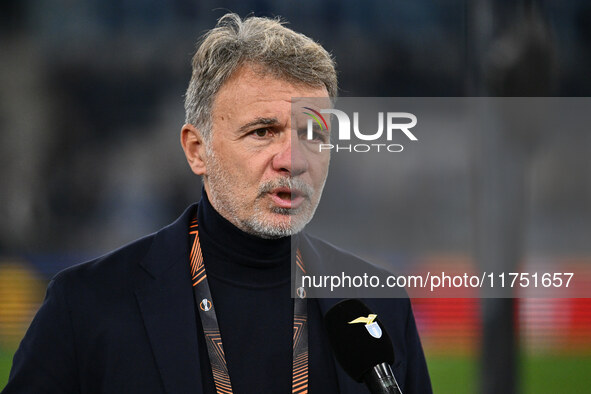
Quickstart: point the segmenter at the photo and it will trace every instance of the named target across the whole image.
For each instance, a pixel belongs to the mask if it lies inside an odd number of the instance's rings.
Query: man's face
[[[292,98],[302,97],[315,98],[298,102],[298,107],[311,106],[318,110],[329,106],[327,89],[293,84],[284,80],[255,72],[250,66],[243,66],[219,90],[212,107],[212,134],[206,150],[204,185],[213,206],[222,216],[244,231],[264,238],[275,238],[297,233],[310,221],[318,204],[327,175],[330,155],[327,151],[319,152],[319,143],[329,143],[328,131],[318,132],[313,140],[306,139],[307,117],[300,111],[295,110],[292,116]]]

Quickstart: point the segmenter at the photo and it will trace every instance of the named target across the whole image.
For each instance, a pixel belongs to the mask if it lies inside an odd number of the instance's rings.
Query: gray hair
[[[215,28],[207,32],[202,38],[199,46],[192,60],[192,76],[185,98],[186,123],[192,124],[199,129],[204,139],[208,142],[211,131],[211,112],[215,96],[227,79],[244,63],[251,63],[263,74],[269,74],[293,83],[326,88],[330,97],[337,97],[337,79],[334,59],[323,47],[308,37],[285,27],[280,20],[258,17],[249,17],[243,20],[235,13],[228,13],[219,19]]]

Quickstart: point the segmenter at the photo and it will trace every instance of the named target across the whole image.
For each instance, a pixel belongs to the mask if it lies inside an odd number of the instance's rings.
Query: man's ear
[[[193,124],[185,124],[182,128],[180,137],[181,143],[183,149],[190,167],[193,172],[198,175],[202,175],[206,174],[205,156],[206,154],[205,143],[199,130]]]

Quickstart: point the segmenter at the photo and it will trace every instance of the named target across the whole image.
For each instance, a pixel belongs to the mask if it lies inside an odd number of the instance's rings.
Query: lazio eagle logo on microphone
[[[350,324],[361,323],[365,323],[365,327],[371,336],[377,339],[381,338],[382,334],[382,331],[378,323],[374,321],[378,316],[375,314],[370,314],[366,317],[360,317],[347,323]]]

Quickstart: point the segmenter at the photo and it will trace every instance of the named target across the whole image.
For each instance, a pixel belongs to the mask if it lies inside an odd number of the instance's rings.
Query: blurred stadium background
[[[522,19],[524,6],[536,3],[539,17],[546,26],[549,60],[536,63],[535,69],[549,69],[540,79],[543,91],[527,90],[550,96],[590,96],[591,90],[591,5],[587,0],[561,1],[402,1],[302,0],[297,2],[181,0],[168,1],[106,0],[5,0],[0,3],[0,343],[0,388],[5,385],[14,351],[43,297],[48,280],[59,270],[98,255],[170,223],[189,204],[199,198],[200,184],[185,164],[177,137],[184,118],[182,99],[190,74],[189,60],[197,38],[228,10],[244,15],[283,16],[293,28],[318,40],[337,57],[342,96],[446,96],[513,95],[493,71],[500,61],[489,61],[497,37],[511,36],[515,42],[526,33],[513,33]],[[389,229],[387,250],[356,244],[351,234],[333,234],[333,238],[363,254],[398,260],[387,251],[394,250],[416,262],[444,264],[461,269],[475,264],[473,190],[470,158],[451,141],[443,141],[439,154],[417,158],[396,158],[397,178],[380,183],[385,171],[376,170],[373,176],[355,173],[355,163],[333,162],[326,192],[334,203],[320,205],[319,214],[340,209],[337,196],[368,184],[383,184],[396,190],[382,189],[385,216],[372,224]],[[588,156],[591,146],[591,135],[573,135],[563,130],[527,152],[524,180],[527,185],[520,221],[523,235],[519,264],[534,260],[559,262],[579,272],[591,266],[591,169]],[[583,298],[543,299],[517,299],[512,307],[518,344],[517,385],[519,393],[587,393],[591,384],[591,301]],[[481,379],[483,322],[481,299],[473,298],[415,299],[413,303],[436,393],[473,393],[482,391]]]

